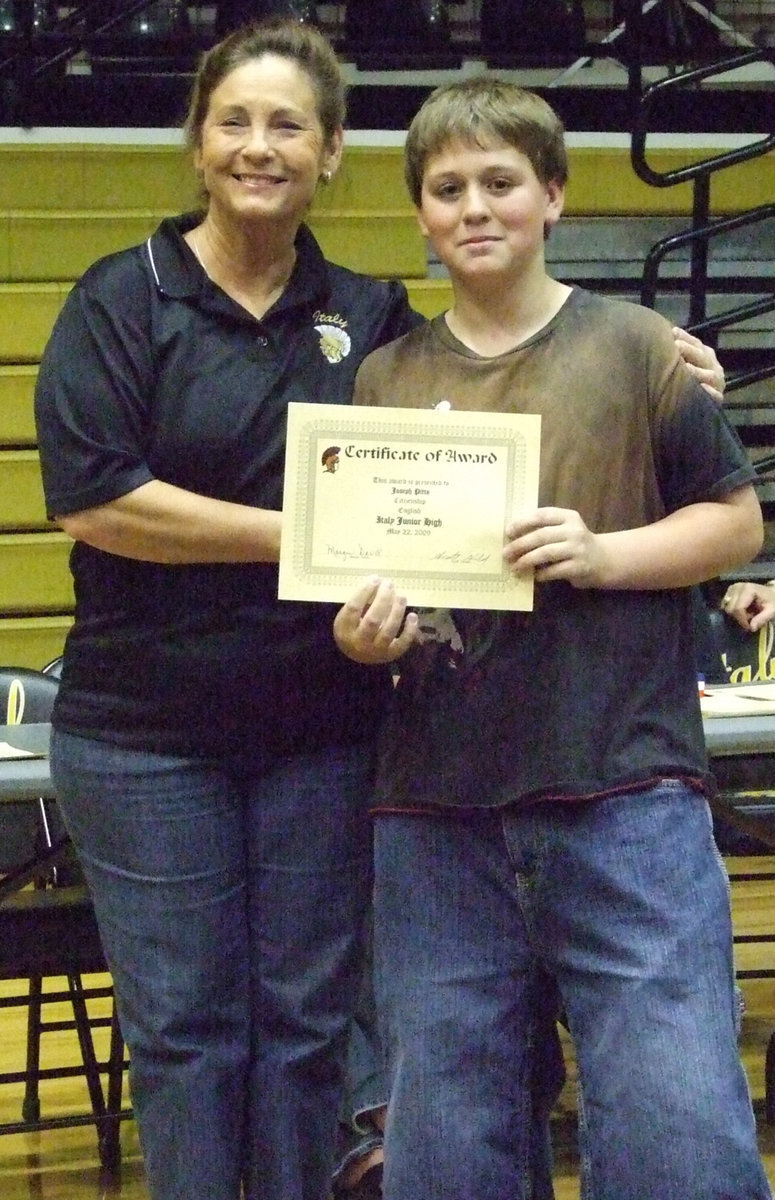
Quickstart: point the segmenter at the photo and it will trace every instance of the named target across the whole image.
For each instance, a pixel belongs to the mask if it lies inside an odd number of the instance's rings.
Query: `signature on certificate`
[[[343,547],[334,546],[328,542],[326,549],[328,555],[339,559],[347,561],[380,558],[382,551],[378,549],[370,551],[359,545],[356,549]]]
[[[441,550],[430,557],[435,561],[441,561],[460,564],[475,563],[486,563],[491,559],[492,555],[488,552],[483,551],[477,552],[468,552]]]

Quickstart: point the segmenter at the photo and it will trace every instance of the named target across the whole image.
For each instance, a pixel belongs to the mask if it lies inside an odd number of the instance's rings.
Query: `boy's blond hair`
[[[493,139],[508,144],[527,156],[537,177],[545,185],[553,181],[565,186],[568,170],[563,124],[551,106],[535,93],[499,79],[481,76],[438,87],[423,104],[411,123],[407,135],[405,151],[405,178],[413,203],[420,206],[424,174],[428,160],[452,141],[480,144]]]

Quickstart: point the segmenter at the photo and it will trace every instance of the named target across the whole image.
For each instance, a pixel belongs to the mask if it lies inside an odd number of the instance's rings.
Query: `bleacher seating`
[[[68,568],[69,540],[47,523],[40,487],[31,400],[37,365],[50,330],[73,281],[96,256],[143,240],[163,216],[196,204],[191,172],[183,149],[172,134],[168,145],[69,143],[0,144],[0,289],[0,659],[37,667],[58,653],[71,618],[73,600]],[[626,294],[636,285],[643,239],[668,223],[685,219],[692,199],[688,188],[652,189],[637,179],[629,163],[627,145],[586,145],[570,137],[571,173],[565,217],[547,247],[560,277],[587,281]],[[403,277],[416,308],[429,317],[449,304],[449,281],[433,274],[403,183],[401,146],[356,144],[346,150],[343,168],[329,188],[321,189],[310,222],[328,254],[336,261],[384,277]],[[733,212],[775,192],[775,160],[769,158],[733,169],[714,180],[714,208]],[[687,152],[668,148],[654,150],[655,160],[665,169]],[[759,387],[757,404],[775,410],[771,379]],[[606,263],[606,278],[600,277],[600,261]],[[741,414],[746,411],[740,400],[732,401]]]
[[[500,52],[499,68],[520,67],[519,39],[497,36],[513,4],[413,0],[403,7],[393,40],[374,3],[327,4],[306,0],[274,0],[195,5],[179,0],[158,0],[145,8],[136,0],[91,0],[82,13],[80,4],[0,2],[0,659],[38,667],[59,653],[72,611],[68,539],[46,521],[35,444],[32,397],[38,362],[57,314],[73,282],[96,257],[144,240],[164,215],[196,205],[193,176],[176,132],[198,53],[249,10],[287,10],[319,24],[336,45],[351,85],[352,128],[396,131],[387,137],[350,135],[343,168],[329,188],[321,188],[310,221],[328,256],[359,271],[405,279],[414,307],[429,317],[449,304],[450,285],[427,255],[402,179],[401,131],[429,88],[470,57],[469,69],[486,69]],[[550,69],[523,80],[554,102],[568,126],[571,166],[565,217],[547,245],[547,258],[556,276],[636,299],[644,256],[655,240],[684,226],[692,211],[692,186],[652,187],[637,177],[629,161],[629,101],[620,62],[614,89],[603,56],[607,38],[630,0],[595,0],[581,4],[561,1],[572,18],[564,73],[552,46]],[[757,129],[751,114],[762,112],[761,89],[773,89],[765,72],[719,88],[692,89],[660,115],[660,129]],[[772,284],[772,222],[754,233],[720,240],[710,267],[709,312],[717,312],[731,286],[755,296]],[[711,183],[711,211],[722,215],[768,203],[775,194],[775,154],[714,174]],[[775,446],[775,386],[771,377],[729,396],[729,411],[755,455]],[[756,356],[775,354],[771,313],[721,336],[719,349],[728,371]],[[657,305],[672,320],[685,325],[686,253],[670,262],[667,286]],[[766,43],[765,36],[740,23],[732,0],[717,0],[719,17],[737,23],[716,31],[727,45]],[[704,156],[701,136],[689,147],[659,144],[648,157],[662,171]],[[78,140],[17,126],[100,126],[96,134]],[[775,561],[775,485],[761,487],[769,508],[767,556]],[[388,74],[373,55],[405,55]],[[670,47],[656,47],[651,37],[650,60],[669,59]],[[584,77],[585,63],[603,62],[602,74]],[[112,141],[106,127],[123,124],[123,134]],[[128,126],[154,126],[154,138]],[[404,37],[410,15],[415,33]],[[532,66],[541,49],[530,46]],[[775,577],[775,562],[761,568]],[[761,0],[769,13],[775,0]]]
[[[179,0],[0,0],[0,124],[143,126],[178,124],[199,54],[219,36],[245,19],[282,11],[319,24],[348,66],[355,128],[399,128],[436,80],[432,75],[462,67],[532,70],[531,86],[548,87],[569,128],[628,130],[631,113],[623,67],[632,51],[620,22],[635,0],[458,0],[343,0],[338,4],[307,0],[214,0],[202,5]],[[693,0],[650,0],[644,31],[644,63],[668,68],[751,47],[773,48],[775,0],[715,0],[704,9]],[[767,73],[688,92],[679,107],[665,112],[666,129],[753,129],[762,104],[760,86]],[[396,78],[414,71],[416,79]],[[601,67],[597,79],[589,66]]]

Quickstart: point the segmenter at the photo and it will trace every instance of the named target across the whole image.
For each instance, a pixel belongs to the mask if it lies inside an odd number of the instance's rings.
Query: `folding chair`
[[[0,1124],[0,1133],[94,1123],[97,1129],[100,1160],[105,1168],[114,1168],[120,1160],[119,1121],[132,1113],[122,1108],[124,1048],[114,1007],[112,1017],[90,1017],[86,1001],[112,996],[112,987],[84,987],[82,974],[108,971],[91,901],[61,823],[58,829],[54,802],[42,796],[35,805],[24,801],[0,803],[0,874],[0,978],[5,980],[28,979],[27,993],[0,998],[0,1008],[27,1006],[26,1070],[0,1073],[0,1083],[25,1083],[21,1120]],[[56,674],[0,666],[0,714],[6,725],[49,721],[59,684]],[[41,1118],[39,1081],[84,1075],[90,1098],[90,1113]],[[40,1056],[42,1033],[75,1029],[82,1063],[75,1066],[41,1067]],[[110,1025],[110,1047],[107,1060],[98,1061],[92,1033],[96,1027]],[[73,1010],[73,1020],[44,1020],[44,1005],[68,1000]],[[43,979],[51,976],[66,978],[66,990],[43,992]],[[102,1072],[107,1073],[107,1092],[102,1086]]]

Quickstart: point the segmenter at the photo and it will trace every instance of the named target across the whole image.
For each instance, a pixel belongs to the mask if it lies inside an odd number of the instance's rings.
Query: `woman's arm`
[[[49,511],[64,531],[77,540],[116,555],[155,563],[272,562],[279,558],[281,513],[208,496],[209,488],[190,470],[182,486],[157,478],[158,466],[185,455],[187,443],[199,458],[197,410],[203,399],[179,394],[171,410],[158,407],[159,394],[173,395],[190,384],[191,377],[180,378],[174,363],[163,370],[156,361],[152,318],[156,292],[143,270],[144,252],[139,248],[94,265],[70,293],[44,353],[36,383],[35,404],[42,472]],[[209,382],[214,407],[220,399],[218,376]],[[176,428],[171,412],[179,414],[180,428]]]
[[[74,539],[119,556],[160,563],[249,562],[276,562],[279,558],[282,513],[261,509],[199,495],[162,481],[152,480],[110,502],[55,518],[62,529]]]

